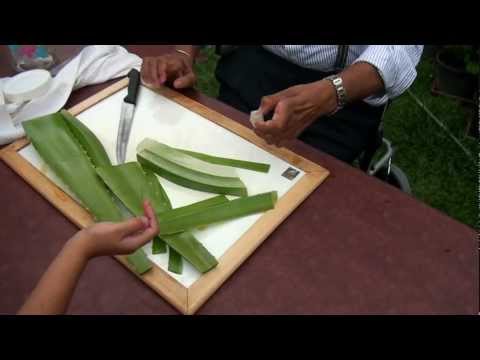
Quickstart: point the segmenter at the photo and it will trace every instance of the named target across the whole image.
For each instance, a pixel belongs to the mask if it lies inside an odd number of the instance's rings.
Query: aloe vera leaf
[[[155,174],[151,171],[140,166],[145,173],[146,179],[149,185],[148,189],[152,192],[150,197],[154,199],[153,206],[156,211],[159,212],[167,211],[172,209],[172,205],[165,191],[159,182]]]
[[[169,247],[169,257],[168,270],[175,273],[180,274],[182,274],[183,270],[183,263],[181,255],[177,252],[171,247]]]
[[[214,256],[210,254],[206,248],[189,232],[186,231],[175,234],[162,236],[162,239],[166,242],[170,249],[172,248],[189,262],[201,273],[205,273],[215,267],[218,263]]]
[[[97,167],[96,172],[109,188],[134,215],[139,216],[143,216],[143,200],[148,199],[151,203],[153,208],[157,211],[166,210],[170,208],[170,204],[165,204],[164,192],[161,191],[161,185],[150,176],[156,176],[151,173],[148,176],[137,162],[130,162],[114,166],[110,165]],[[152,246],[152,253],[157,254],[166,252],[166,247],[162,239],[161,240],[158,236],[154,238]]]
[[[233,168],[210,163],[191,156],[180,151],[163,143],[161,143],[149,138],[146,138],[138,144],[136,149],[137,153],[145,150],[162,157],[171,162],[173,162],[179,165],[205,174],[214,175],[222,177],[237,177],[236,170]]]
[[[203,153],[196,152],[183,149],[173,148],[181,152],[196,158],[210,163],[219,165],[246,169],[259,172],[268,173],[270,168],[270,164],[254,162],[229,158],[214,156]]]
[[[145,150],[137,154],[137,159],[142,165],[142,166],[151,170],[160,176],[179,185],[193,189],[208,192],[220,194],[240,196],[247,196],[247,190],[244,184],[239,178],[229,177],[222,177],[193,170],[170,161],[162,157]]]
[[[81,122],[75,117],[65,110],[61,110],[60,112],[65,119],[67,125],[86,152],[95,167],[102,166],[111,165],[111,162],[104,148],[98,139],[90,129]]]
[[[167,248],[166,244],[160,237],[156,236],[153,240],[152,245],[152,254],[160,254],[165,253],[167,252]]]
[[[122,215],[105,185],[97,175],[92,163],[94,156],[87,156],[86,151],[81,145],[80,141],[76,140],[75,134],[67,124],[65,117],[60,113],[56,113],[23,122],[23,126],[27,135],[37,152],[56,174],[71,190],[79,199],[84,207],[92,214],[97,221],[123,221]],[[142,273],[153,267],[142,249],[138,249],[126,258],[133,265],[134,269],[141,269]],[[83,132],[85,138],[93,137],[100,144],[93,133]],[[89,139],[88,143],[94,144],[96,142]],[[147,263],[151,264],[147,269]]]
[[[133,253],[127,256],[127,260],[133,268],[135,272],[141,275],[142,274],[146,272],[152,268],[152,265],[150,261],[145,253],[142,248],[139,248]]]
[[[101,143],[91,130],[66,110],[61,110],[60,112],[64,118],[67,125],[72,132],[76,139],[80,144],[95,167],[102,166],[108,166],[112,164],[104,148]],[[143,249],[139,248],[132,254],[127,256],[127,259],[137,273],[141,274],[151,269],[152,265]],[[156,251],[159,253],[166,253],[166,245],[161,239],[157,237],[156,245]],[[139,216],[142,214],[135,214]]]
[[[176,208],[169,211],[163,212],[161,214],[162,218],[165,220],[183,215],[194,214],[203,211],[208,211],[208,208],[230,201],[223,195],[218,195],[198,202],[181,207]]]
[[[277,191],[271,192],[240,198],[218,205],[209,207],[208,210],[201,210],[195,213],[190,213],[185,215],[173,216],[169,215],[168,212],[161,213],[157,215],[159,223],[161,237],[165,239],[165,235],[172,234],[193,229],[197,227],[245,216],[269,210],[273,208],[277,199]]]
[[[59,112],[49,115],[23,122],[23,126],[28,137],[36,150],[43,159],[79,199],[85,208],[93,214],[97,221],[122,221],[121,213],[116,206],[110,193],[96,173],[92,163],[66,124],[63,116]]]
[[[155,175],[146,169],[144,173],[138,163],[127,163],[120,165],[97,168],[98,173],[110,188],[125,205],[133,212],[135,208],[139,208],[143,195],[149,194],[154,209],[158,212],[159,208],[166,209],[171,209],[171,204],[164,190]],[[167,244],[175,250],[195,267],[199,272],[205,272],[216,266],[217,261],[191,233],[181,233],[170,236],[161,237]],[[120,187],[115,185],[120,182]]]

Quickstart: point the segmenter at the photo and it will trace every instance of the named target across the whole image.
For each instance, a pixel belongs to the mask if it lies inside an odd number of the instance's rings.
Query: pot
[[[474,93],[478,87],[478,78],[467,72],[463,58],[450,48],[446,48],[439,51],[436,56],[436,86],[439,91],[444,93],[471,101]]]

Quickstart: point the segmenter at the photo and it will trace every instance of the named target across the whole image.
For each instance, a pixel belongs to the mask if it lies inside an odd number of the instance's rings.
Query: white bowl
[[[49,89],[52,77],[48,71],[40,69],[23,72],[13,77],[4,83],[3,90],[6,101],[13,103],[20,103],[37,98],[45,94]]]

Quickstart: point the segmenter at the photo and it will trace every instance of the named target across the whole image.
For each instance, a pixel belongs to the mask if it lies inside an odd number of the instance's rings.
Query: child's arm
[[[120,223],[99,223],[80,231],[69,240],[47,270],[32,293],[18,313],[23,314],[60,314],[65,312],[67,308],[79,278],[87,263],[91,258],[104,255],[129,254],[152,239],[159,231],[154,211],[150,204],[146,201],[144,205],[145,217],[133,218]]]

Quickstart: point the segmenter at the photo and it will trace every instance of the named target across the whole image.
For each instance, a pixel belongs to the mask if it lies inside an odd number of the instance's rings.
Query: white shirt
[[[363,100],[373,106],[379,106],[400,95],[409,88],[417,76],[416,67],[420,59],[423,49],[423,45],[350,45],[345,66],[358,62],[365,62],[370,64],[377,69],[385,85],[385,94],[378,96],[372,96]],[[335,71],[334,67],[337,55],[338,45],[264,45],[263,47],[269,51],[291,62],[303,67],[325,72],[330,72]]]

